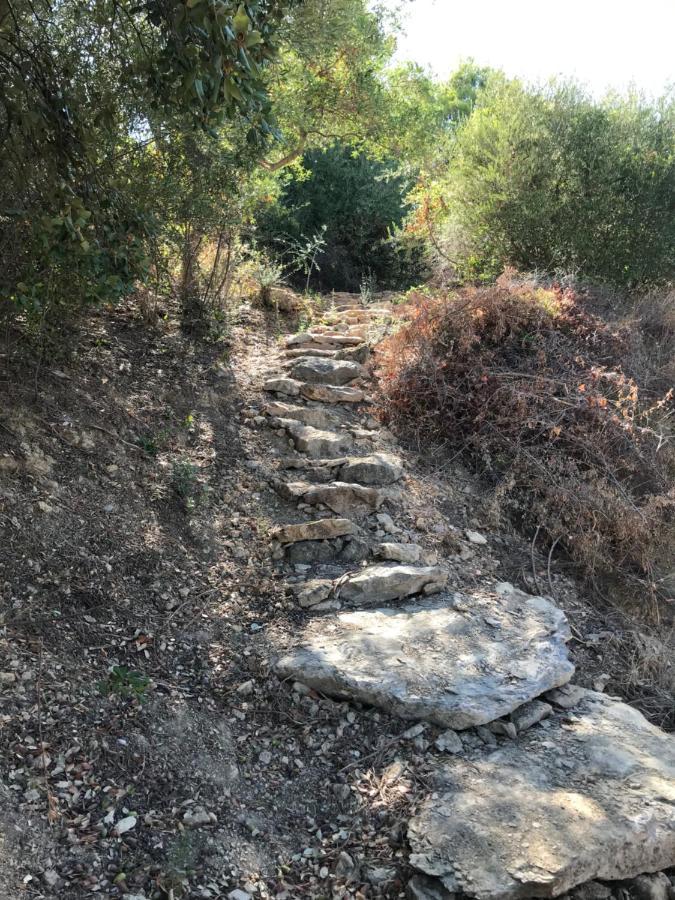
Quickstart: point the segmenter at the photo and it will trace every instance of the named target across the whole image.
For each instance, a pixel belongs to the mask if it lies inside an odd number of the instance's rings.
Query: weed
[[[204,493],[204,487],[200,483],[198,477],[198,468],[188,460],[182,459],[174,462],[172,469],[172,485],[175,492],[184,502],[187,509],[195,509]]]
[[[150,683],[150,679],[138,672],[131,670],[125,666],[114,666],[107,677],[98,683],[98,690],[105,696],[116,694],[122,697],[136,699],[142,702],[145,698],[146,692]]]

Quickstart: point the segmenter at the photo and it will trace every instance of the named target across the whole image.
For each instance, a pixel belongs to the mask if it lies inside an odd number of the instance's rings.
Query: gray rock
[[[352,857],[346,851],[341,851],[338,857],[335,867],[334,872],[337,877],[349,883],[356,880],[359,876],[359,871]]]
[[[356,482],[364,484],[381,485],[392,484],[403,476],[403,466],[397,458],[389,454],[377,453],[366,457],[349,459],[342,467],[340,473],[341,480],[349,482]]]
[[[457,733],[451,729],[447,729],[436,738],[434,745],[439,751],[454,754],[462,753],[463,748],[462,740]]]
[[[419,562],[422,552],[422,548],[416,544],[390,543],[382,543],[375,550],[377,556],[383,559],[403,563],[411,564]]]
[[[279,419],[279,421],[291,438],[297,451],[305,453],[312,459],[318,459],[324,457],[341,457],[351,446],[351,437],[345,432],[324,431],[293,420]]]
[[[252,900],[252,895],[245,891],[240,889],[236,889],[228,893],[228,900]]]
[[[360,364],[364,364],[368,361],[370,354],[370,350],[366,344],[361,344],[361,345],[339,351],[335,354],[337,359],[347,360],[359,363]]]
[[[606,885],[596,881],[590,881],[574,889],[570,895],[573,900],[608,900],[612,893],[610,888]]]
[[[309,622],[299,636],[298,645],[276,663],[276,672],[283,678],[292,677],[330,695],[347,697],[380,707],[405,719],[422,720],[459,730],[487,723],[510,712],[553,686],[566,682],[574,672],[565,645],[571,634],[563,613],[545,599],[516,593],[505,599],[477,592],[458,609],[448,598],[420,601],[395,609],[383,608],[340,613]],[[484,622],[487,609],[501,624],[498,632]]]
[[[544,741],[533,731],[481,759],[438,764],[430,787],[434,792],[408,826],[412,865],[451,891],[459,890],[480,900],[518,900],[525,897],[555,897],[590,880],[612,881],[675,865],[675,741],[648,721],[635,708],[588,690],[573,714],[565,713],[553,721]]]
[[[552,690],[544,695],[546,700],[555,705],[565,709],[573,708],[583,699],[586,693],[585,689],[575,684],[567,684]]]
[[[467,538],[469,542],[478,545],[486,545],[488,542],[484,535],[478,532],[467,529],[465,533]]]
[[[301,564],[312,565],[324,563],[330,563],[334,561],[343,548],[343,542],[339,539],[336,540],[310,541],[301,541],[288,546],[286,552],[287,561],[291,564]]]
[[[360,377],[364,377],[366,373],[362,366],[355,362],[318,357],[300,357],[293,362],[291,368],[291,374],[294,379],[310,383],[337,386],[343,386]]]
[[[299,396],[302,385],[300,381],[285,377],[277,377],[268,379],[263,386],[264,391],[279,393],[291,396]]]
[[[296,420],[306,425],[319,428],[326,428],[336,421],[335,417],[328,414],[325,410],[314,407],[304,406],[300,406],[279,401],[270,402],[265,408],[267,415],[289,420]]]
[[[438,567],[420,567],[401,565],[375,565],[366,568],[356,574],[348,576],[340,585],[337,595],[343,600],[363,606],[373,606],[393,600],[402,598],[423,592],[428,593],[441,591],[447,581],[447,574]]]
[[[547,703],[537,700],[533,700],[518,708],[511,716],[512,721],[518,732],[524,731],[548,717],[553,711],[551,706]]]
[[[312,505],[325,505],[334,512],[343,515],[364,515],[378,508],[383,502],[385,498],[383,494],[375,488],[361,485],[356,483],[334,482],[324,485],[309,485],[303,496],[303,501]]]
[[[273,529],[270,536],[281,544],[287,544],[305,541],[314,541],[327,540],[346,535],[358,534],[358,527],[349,520],[342,518],[327,518],[304,523],[283,525]]]
[[[346,540],[344,546],[338,554],[338,558],[341,563],[356,563],[367,559],[370,554],[369,545],[363,540],[359,538],[352,538]]]
[[[325,579],[314,579],[299,585],[296,590],[296,598],[300,606],[304,608],[309,608],[328,599],[332,592],[333,588],[333,582]]]
[[[414,876],[408,883],[406,891],[406,897],[410,900],[454,900],[455,894],[446,890],[438,880],[419,874]]]
[[[305,399],[329,403],[357,403],[365,401],[365,392],[356,388],[345,386],[333,386],[322,384],[312,384],[306,383],[301,385],[300,392]]]

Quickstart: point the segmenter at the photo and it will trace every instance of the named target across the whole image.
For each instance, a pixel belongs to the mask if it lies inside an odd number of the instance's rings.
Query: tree
[[[553,84],[542,90],[526,90],[520,83],[495,79],[484,93],[474,113],[460,129],[446,173],[439,181],[444,204],[441,213],[448,251],[464,274],[493,276],[508,263],[527,270],[578,272],[588,277],[630,286],[674,277],[675,271],[675,105],[672,96],[652,105],[635,94],[626,98],[610,97],[598,103],[573,84]]]

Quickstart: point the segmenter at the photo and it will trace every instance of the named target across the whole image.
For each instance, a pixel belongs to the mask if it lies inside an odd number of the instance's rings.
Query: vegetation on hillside
[[[0,254],[0,315],[11,349],[41,360],[75,348],[70,326],[87,307],[133,297],[145,322],[156,322],[163,301],[177,302],[186,331],[218,338],[226,331],[228,302],[243,266],[268,297],[271,284],[286,280],[303,289],[405,289],[429,279],[437,290],[388,348],[384,369],[388,416],[408,432],[444,434],[497,482],[519,518],[565,548],[590,572],[624,569],[656,594],[671,535],[669,388],[672,382],[672,296],[665,287],[675,276],[675,103],[671,95],[652,102],[636,95],[595,100],[576,84],[529,86],[468,61],[443,83],[416,65],[392,66],[396,24],[366,0],[140,0],[96,1],[8,0],[0,5]],[[589,311],[580,293],[494,280],[508,266],[546,278],[598,285],[624,306],[630,290],[643,306],[638,323],[616,327]]]

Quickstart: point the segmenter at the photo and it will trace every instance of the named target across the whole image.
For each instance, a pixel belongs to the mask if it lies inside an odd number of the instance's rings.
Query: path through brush
[[[413,723],[410,735],[422,736],[426,722],[443,729],[434,742],[438,752],[425,798],[407,826],[411,865],[418,871],[407,888],[414,898],[447,898],[459,893],[480,900],[557,896],[587,882],[626,879],[675,866],[675,748],[672,739],[619,699],[572,685],[575,671],[566,646],[572,635],[564,613],[548,598],[526,594],[505,582],[478,591],[468,578],[464,590],[447,590],[448,568],[397,526],[396,513],[406,507],[405,460],[393,445],[393,437],[368,416],[368,348],[392,318],[389,304],[363,306],[354,298],[343,298],[318,325],[288,338],[279,358],[270,358],[265,390],[275,398],[265,408],[268,424],[287,438],[289,454],[280,461],[276,490],[306,513],[306,522],[278,523],[272,534],[271,553],[304,615],[298,632],[274,662],[277,675],[303,689],[383,709]],[[655,890],[672,891],[665,876],[649,882]],[[483,535],[471,533],[468,539],[480,544]],[[598,884],[599,897],[610,889]]]

